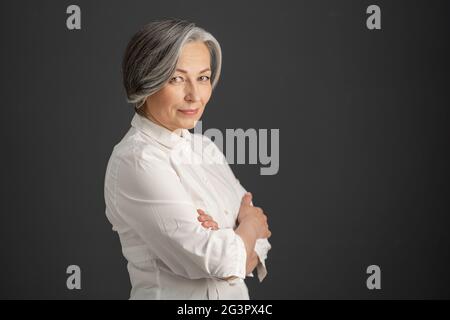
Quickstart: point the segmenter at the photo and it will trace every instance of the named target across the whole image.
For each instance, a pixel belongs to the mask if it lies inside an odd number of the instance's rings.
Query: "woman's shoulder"
[[[155,141],[148,137],[142,135],[142,133],[136,130],[130,130],[122,139],[118,144],[114,146],[112,157],[122,160],[132,160],[126,163],[137,163],[141,162],[152,163],[152,162],[156,163],[160,166],[165,164],[170,165],[169,154]]]

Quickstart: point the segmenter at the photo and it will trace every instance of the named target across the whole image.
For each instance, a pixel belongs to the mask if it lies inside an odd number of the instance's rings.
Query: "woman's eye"
[[[182,77],[178,76],[174,77],[170,80],[173,82],[182,82],[183,78],[182,80]]]
[[[171,77],[171,82],[174,83],[180,83],[184,81],[184,79],[180,76],[176,76],[172,78]],[[199,79],[204,82],[209,81],[210,79],[210,77],[208,76],[201,76]]]

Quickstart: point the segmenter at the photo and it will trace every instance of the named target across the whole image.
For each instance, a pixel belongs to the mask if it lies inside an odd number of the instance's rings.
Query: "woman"
[[[260,282],[266,275],[265,260],[271,247],[267,239],[271,235],[263,209],[252,206],[252,195],[246,192],[234,175],[218,147],[206,136],[189,132],[200,118],[219,78],[221,67],[221,50],[218,42],[211,34],[187,21],[175,19],[168,19],[148,24],[133,36],[126,49],[123,61],[123,80],[129,102],[136,106],[130,130],[114,148],[108,163],[105,180],[106,215],[120,239],[132,286],[130,299],[250,299],[244,279],[256,268]]]

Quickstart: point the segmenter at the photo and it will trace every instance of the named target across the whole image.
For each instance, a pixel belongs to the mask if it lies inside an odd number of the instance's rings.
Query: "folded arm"
[[[244,279],[247,271],[246,265],[247,255],[246,246],[241,237],[231,228],[227,228],[216,230],[205,229],[197,220],[198,212],[176,174],[170,167],[155,158],[145,162],[136,162],[132,159],[128,162],[124,161],[117,171],[118,183],[116,187],[116,203],[117,213],[131,228],[135,230],[147,245],[150,252],[162,261],[175,274],[191,279],[208,278],[216,278],[225,279],[233,276]]]

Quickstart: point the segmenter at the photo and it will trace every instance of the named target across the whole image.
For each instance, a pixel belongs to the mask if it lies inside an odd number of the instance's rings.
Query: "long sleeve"
[[[196,208],[181,183],[175,171],[161,160],[147,156],[123,159],[119,166],[115,200],[118,213],[125,222],[138,233],[148,246],[150,252],[164,262],[172,272],[183,277],[191,279],[208,278],[223,278],[234,276],[244,279],[246,270],[246,251],[244,241],[230,228],[215,230],[203,228],[197,219],[198,215]]]
[[[267,238],[261,238],[256,240],[255,247],[255,251],[259,259],[259,263],[256,267],[257,272],[259,281],[262,282],[267,275],[267,269],[266,264],[265,262],[267,258],[268,252],[271,248],[271,245]],[[251,273],[246,276],[254,277],[253,273]]]
[[[209,152],[211,152],[210,158],[214,159],[219,163],[224,163],[223,167],[226,173],[226,175],[230,177],[231,183],[234,183],[234,186],[238,193],[239,200],[241,199],[247,191],[240,183],[234,174],[229,165],[222,151],[218,148],[216,144],[208,138],[209,137],[204,136],[208,144],[211,144],[212,148],[209,148]],[[267,274],[266,261],[268,252],[271,248],[271,244],[269,242],[267,238],[259,239],[256,240],[255,251],[258,256],[260,262],[256,267],[258,274],[258,278],[261,283]],[[254,277],[253,273],[249,273],[247,276]]]
[[[261,238],[256,240],[255,249],[255,251],[259,259],[260,263],[256,266],[259,281],[262,282],[265,277],[266,277],[267,273],[266,263],[265,262],[267,258],[268,252],[271,248],[271,245],[267,238]],[[247,191],[246,190],[240,183],[238,179],[236,179],[236,183],[238,188],[240,191],[240,197],[242,198]],[[253,276],[252,272],[249,276]],[[252,204],[253,206],[253,201]]]
[[[262,282],[267,275],[267,269],[266,264],[265,262],[267,258],[268,252],[271,248],[271,245],[267,238],[261,238],[256,240],[254,251],[255,251],[259,259],[259,262],[256,268],[259,281]],[[241,185],[237,179],[236,180],[238,186],[241,191],[241,197],[247,192]],[[254,277],[253,271],[246,275],[249,277]]]

